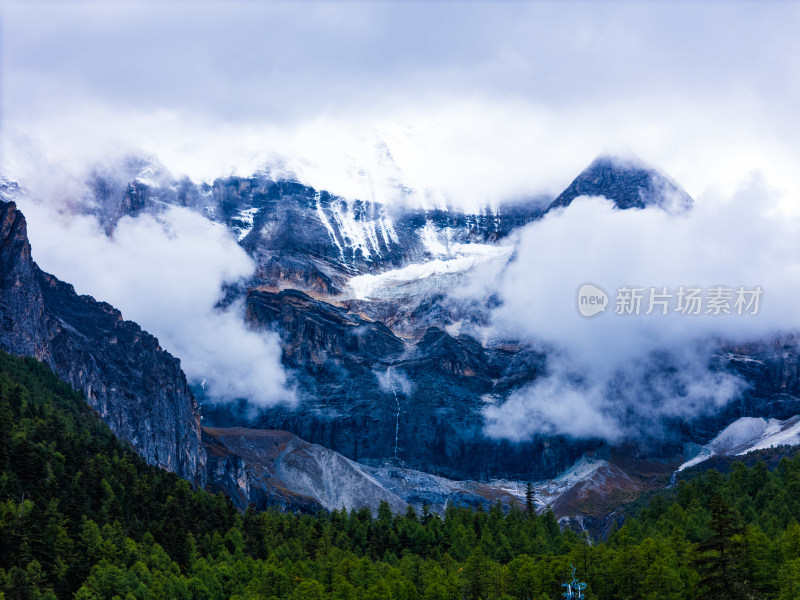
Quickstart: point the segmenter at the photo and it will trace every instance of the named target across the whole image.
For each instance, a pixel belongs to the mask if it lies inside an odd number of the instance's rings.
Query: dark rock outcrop
[[[692,203],[692,198],[674,181],[662,173],[635,160],[621,159],[609,156],[599,156],[583,171],[570,184],[550,205],[547,211],[568,206],[578,196],[603,196],[613,201],[619,209],[644,208],[650,206],[656,206],[680,211],[688,209]]]
[[[721,343],[714,356],[713,368],[732,374],[740,378],[744,385],[741,396],[714,415],[683,424],[682,429],[685,438],[701,443],[707,442],[723,428],[740,417],[757,417],[787,419],[800,413],[800,346],[797,334],[787,334],[767,340],[755,340],[748,343]]]
[[[48,319],[45,313],[43,294],[39,282],[39,272],[32,260],[25,219],[13,203],[8,203],[0,201],[0,285],[0,346],[11,354],[32,356],[41,361],[51,358],[47,342],[48,332]]]
[[[767,340],[759,340],[744,344],[724,344],[716,356],[719,367],[735,373],[748,382],[749,388],[743,396],[743,409],[748,410],[758,409],[765,413],[761,416],[784,419],[796,414],[800,414],[800,341],[797,334],[787,334]]]
[[[309,442],[328,447],[353,460],[372,465],[396,464],[458,480],[506,477],[530,480],[553,476],[597,442],[573,441],[562,443],[544,436],[525,443],[516,444],[485,437],[483,408],[514,387],[531,381],[543,373],[545,357],[540,353],[518,346],[500,345],[487,348],[468,336],[455,337],[438,328],[431,328],[418,340],[404,340],[394,335],[388,328],[296,291],[271,292],[251,291],[247,303],[247,316],[253,327],[277,331],[281,337],[284,363],[292,369],[301,401],[296,409],[283,406],[260,410],[254,418],[225,406],[204,405],[206,423],[227,427],[247,423],[251,426],[289,431]]]
[[[32,356],[47,364],[64,380],[85,394],[87,401],[99,414],[117,436],[129,442],[150,463],[172,471],[193,482],[203,484],[205,477],[205,453],[201,440],[199,410],[178,360],[160,347],[157,339],[130,321],[125,321],[119,311],[108,304],[75,293],[73,287],[40,270],[32,259],[25,219],[14,203],[0,201],[0,348],[12,354]]]
[[[248,321],[263,328],[277,325],[280,331],[285,362],[291,367],[308,367],[312,372],[322,369],[329,358],[339,362],[367,364],[390,363],[406,351],[406,343],[395,335],[383,324],[369,321],[332,304],[314,299],[302,292],[290,290],[275,293],[253,290],[248,295],[246,307]]]

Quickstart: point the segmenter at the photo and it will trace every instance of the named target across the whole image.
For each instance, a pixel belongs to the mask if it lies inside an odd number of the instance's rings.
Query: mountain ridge
[[[162,349],[157,340],[134,323],[123,319],[121,313],[108,304],[76,294],[73,287],[40,270],[32,258],[25,219],[14,203],[0,200],[0,282],[0,348],[16,355],[31,356],[51,367],[61,378],[83,392],[87,401],[120,437],[129,441],[149,463],[161,466],[201,485],[205,478],[205,457],[201,446],[199,409],[178,360]]]
[[[225,302],[243,300],[248,326],[257,331],[279,333],[284,362],[301,397],[298,407],[254,408],[245,402],[212,405],[197,388],[207,432],[200,434],[199,411],[181,387],[193,450],[213,463],[213,467],[193,466],[195,472],[214,474],[206,482],[232,494],[241,508],[268,498],[307,510],[323,504],[305,491],[284,488],[280,494],[249,452],[232,450],[208,431],[245,426],[286,432],[299,452],[309,444],[328,450],[324,456],[374,479],[379,471],[427,473],[430,477],[408,476],[436,487],[431,478],[532,481],[555,479],[588,454],[608,455],[619,450],[602,441],[540,435],[518,445],[484,436],[484,407],[505,401],[510,393],[548,374],[547,353],[513,340],[490,342],[478,336],[491,304],[454,308],[448,301],[446,278],[425,286],[391,288],[385,299],[347,297],[349,283],[356,277],[388,275],[408,266],[468,256],[467,248],[497,248],[496,241],[543,215],[542,209],[523,205],[507,219],[501,211],[472,215],[443,211],[412,212],[399,216],[374,203],[346,200],[291,181],[276,182],[257,177],[220,179],[212,185],[129,182],[120,201],[112,188],[98,186],[96,210],[111,231],[118,218],[160,210],[171,202],[205,213],[231,231],[256,262],[256,274],[237,289],[230,289]],[[97,357],[113,357],[111,371],[127,368],[111,342],[122,316],[107,305],[78,297],[68,285],[36,270],[23,228],[13,215],[5,219],[3,259],[25,266],[18,275],[5,269],[4,293],[15,302],[1,307],[12,323],[3,335],[10,350],[37,356],[84,392],[117,429],[157,465],[165,462],[141,440],[123,405],[103,404],[114,386],[103,382]],[[627,449],[636,456],[656,455],[666,466],[684,461],[687,443],[706,443],[732,420],[751,415],[785,419],[800,412],[800,360],[789,339],[735,346],[720,344],[712,367],[740,375],[750,386],[742,398],[708,419],[665,423],[663,439]],[[565,205],[584,192],[615,197],[620,210],[664,205],[645,202],[648,193],[657,194],[663,177],[651,168],[608,165],[599,157],[559,197]],[[577,506],[593,493],[615,484],[622,494],[648,488],[633,466],[611,461],[569,501],[565,495],[558,506]],[[141,431],[177,448],[184,442],[165,431],[154,432],[152,422]],[[160,358],[158,342],[131,328],[126,340],[147,345]],[[381,475],[385,489],[403,489],[405,476]],[[141,376],[128,383],[143,393],[156,393]],[[177,458],[166,466],[195,477]],[[244,477],[253,482],[249,492],[240,484]],[[669,372],[671,364],[654,365]]]

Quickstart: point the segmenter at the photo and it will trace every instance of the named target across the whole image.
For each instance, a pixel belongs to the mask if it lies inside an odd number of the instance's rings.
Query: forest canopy
[[[116,439],[80,396],[37,361],[0,354],[0,599],[287,599],[437,600],[454,599],[559,599],[574,564],[579,579],[587,584],[587,599],[799,598],[800,588],[800,458],[784,459],[771,471],[762,461],[750,467],[735,462],[726,475],[711,469],[651,497],[600,540],[562,528],[551,511],[537,514],[530,505],[479,509],[450,506],[442,516],[425,510],[393,514],[385,502],[373,516],[368,509],[302,515],[274,510],[238,512],[224,496],[195,489],[175,475],[146,464],[130,447]]]

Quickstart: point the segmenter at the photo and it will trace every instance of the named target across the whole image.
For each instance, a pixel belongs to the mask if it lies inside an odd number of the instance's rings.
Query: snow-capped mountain
[[[518,498],[524,481],[537,481],[537,498],[567,517],[585,511],[588,501],[610,508],[655,485],[666,484],[671,473],[686,460],[686,443],[705,445],[726,425],[745,417],[767,424],[759,435],[800,411],[800,360],[793,335],[740,346],[720,342],[712,359],[715,369],[735,374],[746,383],[741,399],[715,414],[689,421],[665,420],[660,437],[617,447],[598,439],[579,439],[542,433],[517,443],[485,436],[485,409],[548,373],[547,351],[513,340],[480,338],[494,299],[453,302],[447,292],[488,262],[503,265],[514,258],[513,232],[582,195],[605,195],[622,210],[653,205],[670,210],[687,210],[692,199],[670,178],[644,165],[600,157],[554,200],[537,198],[475,211],[404,209],[333,195],[293,181],[271,179],[265,174],[222,178],[206,185],[173,178],[147,161],[131,161],[122,169],[92,175],[91,196],[74,205],[74,210],[94,216],[110,236],[123,216],[158,215],[168,207],[181,205],[224,227],[257,265],[252,278],[227,290],[223,303],[242,302],[248,327],[265,335],[279,334],[283,361],[299,397],[297,406],[256,407],[243,397],[238,403],[209,403],[199,382],[192,388],[202,404],[211,484],[229,492],[244,505],[252,501],[284,505],[323,506],[355,495],[330,495],[333,478],[345,475],[369,498],[392,498],[397,506],[422,500],[434,504],[454,493],[468,503]],[[268,442],[286,445],[300,462],[284,462],[301,471],[276,471],[263,457]],[[11,198],[20,190],[6,180],[2,193]],[[81,372],[83,363],[63,366],[70,372]],[[317,496],[307,486],[322,485]],[[669,372],[671,364],[652,366]],[[286,485],[275,488],[276,477]]]
[[[456,210],[407,210],[356,199],[347,199],[288,180],[273,181],[264,174],[217,179],[211,184],[195,184],[188,180],[170,181],[152,174],[160,172],[157,167],[130,161],[140,169],[131,180],[124,182],[106,174],[95,174],[91,182],[93,197],[86,198],[80,210],[93,213],[110,232],[120,218],[144,213],[157,214],[168,206],[186,206],[227,227],[259,265],[252,284],[329,294],[353,294],[347,283],[352,276],[377,273],[434,260],[445,261],[479,253],[476,246],[490,244],[504,237],[514,229],[541,216],[546,201],[542,197],[510,205],[486,206],[474,214]]]

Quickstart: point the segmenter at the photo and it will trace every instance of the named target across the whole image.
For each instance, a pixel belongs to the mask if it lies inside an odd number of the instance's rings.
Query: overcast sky
[[[254,169],[277,157],[308,183],[347,195],[367,195],[366,178],[397,177],[413,189],[463,205],[545,191],[556,193],[601,150],[624,147],[667,171],[696,196],[713,187],[732,190],[755,169],[780,189],[791,189],[798,160],[800,85],[800,4],[791,2],[315,2],[63,2],[5,1],[2,5],[2,96],[3,170],[24,181],[36,169],[78,171],[86,162],[129,151],[154,153],[175,174],[203,178]],[[386,143],[398,167],[377,164],[376,143]]]

